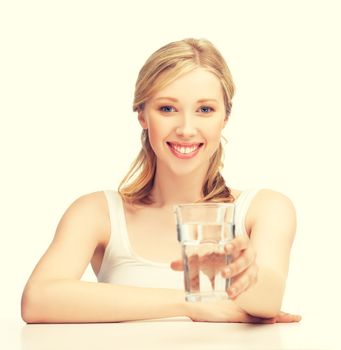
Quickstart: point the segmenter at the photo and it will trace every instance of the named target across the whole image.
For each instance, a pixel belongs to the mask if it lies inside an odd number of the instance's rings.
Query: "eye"
[[[161,106],[160,109],[161,112],[165,112],[167,113],[175,111],[173,110],[175,109],[171,106]]]
[[[201,112],[205,113],[209,113],[214,111],[214,109],[209,106],[203,106],[198,109],[202,111]]]

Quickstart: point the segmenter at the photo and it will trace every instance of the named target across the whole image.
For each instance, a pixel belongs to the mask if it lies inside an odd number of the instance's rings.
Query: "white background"
[[[140,127],[132,110],[134,86],[139,70],[150,54],[167,43],[189,37],[209,39],[223,53],[232,72],[237,89],[229,124],[224,134],[228,140],[224,173],[227,183],[234,188],[266,187],[285,193],[295,203],[298,219],[297,235],[292,252],[291,263],[283,309],[303,314],[306,318],[319,314],[327,320],[337,314],[336,289],[339,275],[340,215],[340,122],[341,114],[340,101],[341,63],[340,40],[340,6],[338,1],[251,1],[200,1],[131,1],[14,1],[1,1],[0,10],[0,129],[1,175],[0,189],[1,279],[0,318],[19,318],[21,292],[30,273],[52,239],[59,219],[68,206],[82,194],[117,187],[140,148]],[[84,278],[94,280],[92,273],[88,270]]]

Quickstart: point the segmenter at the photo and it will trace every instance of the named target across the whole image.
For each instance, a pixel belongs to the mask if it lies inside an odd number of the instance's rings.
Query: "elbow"
[[[255,300],[248,300],[240,305],[244,310],[246,312],[250,315],[255,317],[264,318],[274,318],[279,314],[281,309],[282,299],[280,295],[272,295],[272,297],[264,296],[260,296]]]
[[[39,303],[40,298],[39,293],[39,287],[35,286],[27,285],[24,290],[22,295],[21,302],[21,317],[24,322],[28,323],[42,323],[41,319],[42,315],[40,311],[42,308],[41,303]]]
[[[34,323],[33,321],[34,319],[33,314],[34,308],[32,308],[32,295],[31,288],[27,286],[26,286],[23,292],[21,300],[21,317],[24,322],[29,323]]]
[[[24,322],[28,324],[35,323],[32,314],[27,306],[27,304],[23,304],[22,302],[21,309],[21,317]]]
[[[274,318],[280,313],[281,307],[282,298],[278,297],[268,298],[263,297],[259,297],[255,300],[246,298],[241,294],[236,301],[239,307],[240,307],[248,314],[255,317],[262,318]]]
[[[246,303],[245,311],[252,316],[263,318],[272,318],[276,317],[280,313],[282,302],[282,293],[276,293],[278,294],[273,293],[271,297],[267,296],[260,296],[255,300],[250,303]]]
[[[280,313],[285,286],[285,278],[281,275],[269,269],[261,268],[260,275],[258,281],[255,285],[245,292],[239,295],[236,300],[238,305],[247,313],[253,316],[263,318],[271,318],[275,317]]]

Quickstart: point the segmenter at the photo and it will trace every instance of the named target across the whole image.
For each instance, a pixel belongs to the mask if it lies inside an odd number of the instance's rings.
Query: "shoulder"
[[[256,210],[261,212],[265,210],[270,210],[285,209],[292,211],[295,211],[293,203],[289,197],[282,193],[271,189],[260,189],[257,193],[252,204]]]
[[[86,227],[96,233],[96,237],[99,242],[105,242],[108,234],[110,225],[110,221],[108,211],[107,202],[103,191],[97,191],[90,193],[84,194],[75,199],[67,209],[64,214],[61,223],[72,224],[72,223],[81,222],[83,227]]]
[[[252,204],[255,208],[261,205],[266,205],[270,203],[276,202],[281,203],[285,203],[290,206],[293,206],[293,204],[289,197],[282,193],[271,189],[266,189],[260,188],[262,189],[257,190],[256,194],[253,201],[252,200]],[[234,197],[236,201],[237,200],[241,194],[248,191],[249,190],[242,190],[231,188],[231,193]],[[257,189],[249,189],[252,190],[252,191]]]
[[[92,214],[94,214],[103,213],[106,209],[106,205],[107,207],[105,196],[103,191],[98,191],[96,192],[88,193],[80,196],[73,201],[68,210],[72,210],[77,211],[75,210],[87,211]]]
[[[279,229],[281,227],[285,228],[285,231],[293,233],[296,227],[296,211],[293,203],[291,199],[283,193],[269,189],[262,189],[258,191],[250,205],[248,216],[248,225],[251,230],[257,227],[267,227],[275,229]]]

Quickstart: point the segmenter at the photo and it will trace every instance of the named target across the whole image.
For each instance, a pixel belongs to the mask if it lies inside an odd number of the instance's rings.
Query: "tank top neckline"
[[[162,268],[170,268],[170,263],[159,262],[150,260],[139,255],[135,253],[130,242],[127,225],[126,215],[123,200],[119,192],[116,192],[116,196],[118,197],[119,207],[119,218],[122,230],[122,234],[121,237],[124,245],[131,258],[142,263]],[[233,202],[236,206],[241,199],[245,193],[247,193],[251,190],[245,190],[241,191],[237,199]]]
[[[170,264],[161,262],[153,261],[149,259],[143,257],[135,253],[130,242],[127,225],[126,215],[122,197],[121,196],[117,191],[117,195],[119,202],[119,214],[121,222],[122,232],[122,239],[125,246],[129,254],[130,258],[134,259],[145,264],[152,265],[158,267],[165,268],[170,268]]]

